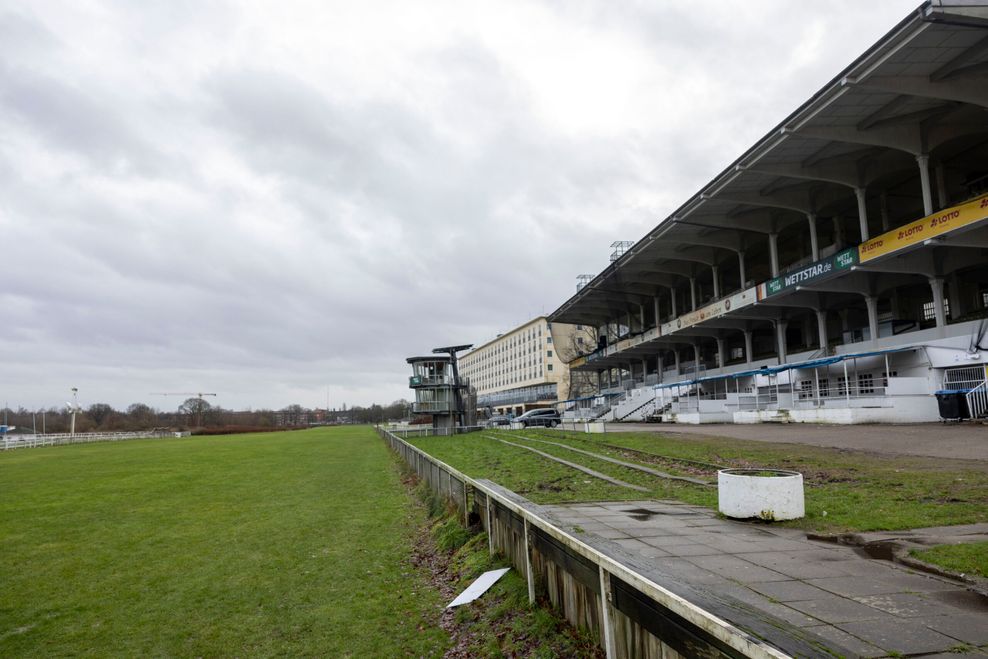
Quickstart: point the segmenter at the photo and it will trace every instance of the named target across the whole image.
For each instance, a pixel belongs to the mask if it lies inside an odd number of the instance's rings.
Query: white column
[[[934,168],[934,172],[937,189],[938,210],[939,209],[945,208],[949,203],[947,192],[945,167],[942,162],[938,162]]]
[[[655,327],[657,328],[661,325],[660,308],[660,301],[658,296],[653,296],[653,306],[655,321]]]
[[[768,234],[769,244],[769,250],[771,266],[771,271],[772,277],[777,277],[779,273],[778,244],[777,242],[778,236],[774,231],[773,233]]]
[[[818,309],[816,313],[818,328],[818,339],[821,350],[827,351],[828,346],[827,317],[827,312],[823,309]]]
[[[859,223],[862,242],[868,240],[870,236],[868,224],[867,208],[866,203],[866,191],[864,187],[857,187],[854,189],[857,200]]]
[[[675,366],[675,373],[677,376],[681,375],[680,354],[679,356],[678,348],[674,348]]]
[[[676,291],[675,287],[670,287],[671,303],[671,316],[674,320],[678,316],[677,303],[677,298]]]
[[[924,215],[929,215],[933,213],[933,206],[929,167],[929,158],[928,154],[921,154],[916,157],[920,172],[920,178],[922,194],[924,206]]]
[[[718,353],[718,366],[722,371],[725,366],[725,343],[724,339],[720,338],[716,338],[717,349]]]
[[[812,213],[808,213],[807,218],[809,225],[811,245],[811,252],[813,261],[818,261],[820,257],[819,253],[818,236],[817,230],[816,215]]]
[[[878,307],[878,301],[877,297],[871,296],[865,296],[865,301],[867,310],[870,334],[870,339],[872,342],[876,342],[878,338],[878,315],[877,311]]]
[[[697,306],[697,300],[696,281],[695,277],[689,277],[690,288],[691,302],[691,310],[696,310]]]
[[[698,342],[693,344],[694,352],[694,378],[699,377],[700,361],[700,351]]]
[[[738,254],[739,266],[739,274],[741,285],[742,290],[745,288],[747,279],[746,275],[745,260],[745,255],[743,250],[739,250],[737,254]]]
[[[934,310],[936,321],[936,327],[941,328],[946,325],[946,320],[943,303],[944,299],[943,292],[943,286],[944,282],[943,278],[933,277],[929,279],[933,295]]]
[[[720,286],[719,265],[711,265],[713,285],[713,291],[714,299],[720,299]]]
[[[745,346],[745,358],[747,364],[751,364],[753,357],[753,331],[749,329],[743,330]]]
[[[644,332],[645,328],[645,312],[643,304],[639,304],[639,318],[640,324],[639,331]]]
[[[777,352],[780,365],[785,362],[787,354],[786,351],[786,330],[789,322],[783,319],[779,319],[776,323],[777,343]]]

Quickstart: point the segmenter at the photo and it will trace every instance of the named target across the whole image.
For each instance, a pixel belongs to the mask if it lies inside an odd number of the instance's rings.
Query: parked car
[[[504,415],[495,415],[488,419],[485,424],[488,427],[493,427],[506,426],[510,425],[511,421],[511,417]]]
[[[514,421],[523,425],[523,427],[537,426],[555,428],[561,421],[559,413],[554,409],[536,409],[525,413],[515,418]]]

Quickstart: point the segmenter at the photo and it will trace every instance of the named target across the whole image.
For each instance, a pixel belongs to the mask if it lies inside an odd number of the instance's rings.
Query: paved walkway
[[[988,600],[954,581],[919,573],[887,561],[867,558],[853,548],[808,540],[803,531],[721,519],[708,509],[674,502],[641,501],[545,506],[560,523],[590,536],[609,539],[640,563],[647,564],[652,578],[676,593],[678,583],[688,584],[690,590],[706,599],[725,603],[730,611],[744,618],[744,610],[753,608],[780,622],[793,633],[822,639],[827,646],[841,654],[873,657],[902,655],[988,657]],[[964,647],[969,654],[945,654]]]
[[[812,424],[706,424],[702,425],[609,423],[607,432],[638,431],[650,431],[668,434],[711,436],[771,442],[800,443],[811,445],[868,451],[888,454],[988,461],[988,426],[980,424],[914,424],[834,425]]]

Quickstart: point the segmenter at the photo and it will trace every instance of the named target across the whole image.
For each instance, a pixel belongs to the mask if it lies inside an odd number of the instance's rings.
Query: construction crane
[[[174,396],[194,396],[201,402],[197,407],[197,427],[202,427],[202,414],[205,401],[203,399],[204,396],[217,396],[217,393],[193,392],[151,392],[151,395]]]

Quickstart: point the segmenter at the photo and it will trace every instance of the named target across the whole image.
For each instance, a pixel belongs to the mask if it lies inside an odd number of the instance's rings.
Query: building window
[[[812,392],[813,384],[811,380],[802,380],[799,384],[799,399],[804,400],[812,398]]]
[[[882,382],[883,382],[882,386],[887,388],[889,383],[889,377],[897,377],[897,371],[893,371],[883,374]]]
[[[743,348],[739,347],[731,348],[730,352],[729,359],[734,360],[743,358]]]
[[[548,337],[547,338],[547,343],[550,344],[552,343],[552,337],[550,336]]]
[[[547,357],[551,358],[552,356],[552,352],[553,351],[549,350],[547,352]]]
[[[869,373],[870,374],[860,374],[858,378],[858,386],[859,394],[874,394],[874,384],[873,375]]]
[[[550,371],[554,370],[553,369],[553,365],[552,364],[548,364],[547,366],[547,370]]]
[[[922,312],[924,321],[928,321],[935,320],[935,314],[934,301],[923,303]],[[945,315],[949,317],[950,312],[949,305],[949,299],[944,298],[943,303],[944,311]]]

